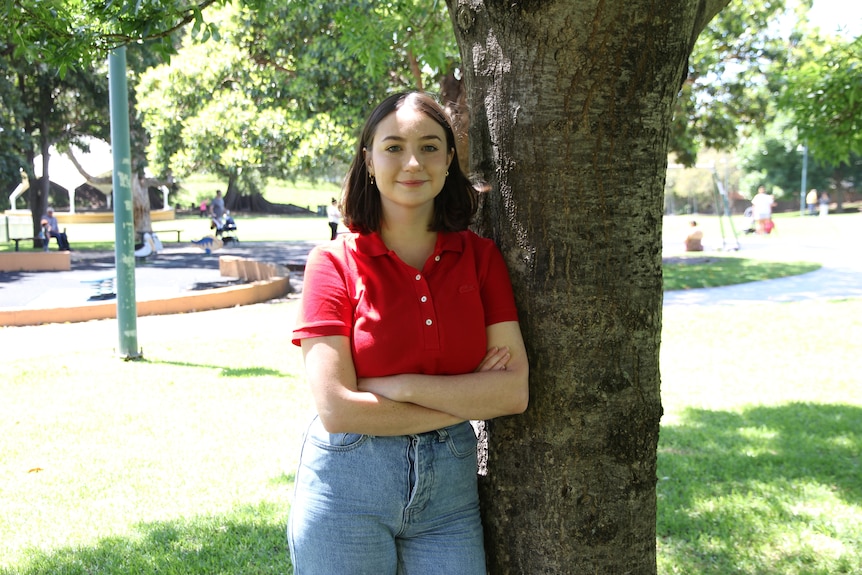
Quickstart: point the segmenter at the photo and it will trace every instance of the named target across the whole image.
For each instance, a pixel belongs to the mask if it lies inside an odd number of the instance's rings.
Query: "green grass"
[[[301,353],[288,342],[297,300],[191,314],[137,318],[138,338],[145,360],[125,363],[117,357],[116,321],[102,321],[33,327],[0,327],[0,451],[0,572],[4,575],[105,575],[119,573],[210,574],[291,573],[284,532],[300,438],[313,407],[302,379]],[[858,343],[862,338],[862,300],[712,307],[671,307],[664,310],[661,357],[663,416],[658,458],[658,573],[801,575],[862,572],[862,390],[858,376]],[[248,221],[249,234],[326,234],[325,220],[281,218]],[[835,223],[829,241],[860,230],[858,217]],[[202,222],[191,218],[159,224],[170,230],[180,221],[196,229]]]
[[[658,573],[793,575],[862,573],[862,391],[858,376],[858,343],[862,335],[862,300],[709,308],[665,308],[661,355],[663,416],[658,459]]]
[[[772,262],[715,254],[706,256],[695,256],[691,255],[674,259],[674,263],[665,263],[663,267],[663,283],[665,291],[682,290],[738,284],[803,274],[819,269],[821,264],[808,262]]]
[[[0,342],[9,351],[0,369],[0,559],[0,574],[105,574],[128,573],[203,574],[290,573],[285,536],[288,497],[301,434],[312,410],[301,374],[301,354],[287,339],[297,305],[292,301],[184,315],[138,318],[138,339],[144,351],[144,361],[124,362],[116,357],[116,323],[108,321],[26,328],[0,328]]]
[[[113,321],[0,329],[0,348],[10,350],[0,370],[0,573],[22,575],[146,573],[189,574],[290,573],[284,531],[299,439],[312,408],[303,382],[300,352],[287,341],[296,300],[184,315],[138,318],[138,339],[145,361],[122,362],[114,352],[118,338]],[[664,414],[658,456],[658,573],[793,575],[862,571],[862,468],[862,390],[857,382],[858,342],[862,336],[862,300],[708,308],[670,308],[665,311],[661,361]]]

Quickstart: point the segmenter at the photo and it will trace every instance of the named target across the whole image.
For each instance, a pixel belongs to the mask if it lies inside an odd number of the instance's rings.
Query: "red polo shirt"
[[[517,321],[517,313],[507,268],[497,247],[492,241],[466,231],[456,233],[439,233],[434,250],[421,271],[406,264],[387,248],[378,234],[351,234],[313,248],[306,265],[301,307],[293,335],[296,346],[305,338],[343,334],[351,339],[354,365],[359,378],[407,373],[438,374],[458,374],[473,372],[487,351],[486,326],[505,321]]]

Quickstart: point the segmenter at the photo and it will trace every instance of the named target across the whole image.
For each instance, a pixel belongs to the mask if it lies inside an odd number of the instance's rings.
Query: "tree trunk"
[[[140,233],[152,230],[151,215],[151,204],[149,196],[149,186],[160,186],[166,183],[161,180],[137,176],[132,178],[133,219],[135,232]],[[103,177],[93,176],[86,171],[77,159],[71,148],[66,151],[66,155],[81,175],[91,185],[113,184],[113,176]]]
[[[655,574],[656,454],[661,414],[659,360],[662,301],[661,246],[662,207],[672,104],[687,71],[687,59],[698,33],[728,0],[501,1],[448,0],[465,68],[470,118],[471,167],[491,185],[480,214],[479,231],[497,241],[511,270],[531,365],[531,406],[524,415],[489,422],[489,472],[480,485],[490,574]]]
[[[152,231],[149,196],[147,183],[145,179],[140,177],[134,176],[132,179],[133,216],[134,220],[134,228],[136,232]]]
[[[49,204],[50,182],[49,170],[50,158],[49,152],[51,144],[48,119],[52,106],[51,90],[49,85],[39,82],[39,141],[42,165],[42,175],[38,183],[38,194],[34,188],[30,196],[30,206],[34,237],[38,237],[41,230],[41,217],[45,214]]]

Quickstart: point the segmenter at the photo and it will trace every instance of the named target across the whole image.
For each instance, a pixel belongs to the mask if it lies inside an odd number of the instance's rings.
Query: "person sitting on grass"
[[[696,221],[692,220],[690,223],[690,227],[689,232],[685,239],[685,247],[686,251],[703,251],[703,247],[702,242],[703,234],[702,230],[698,228]]]

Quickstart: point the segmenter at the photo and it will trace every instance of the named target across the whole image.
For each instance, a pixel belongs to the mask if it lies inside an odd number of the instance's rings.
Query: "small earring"
[[[374,176],[372,173],[370,176],[370,181],[371,185],[374,185]]]
[[[449,171],[447,170],[445,174],[446,177],[450,176],[449,175]]]

